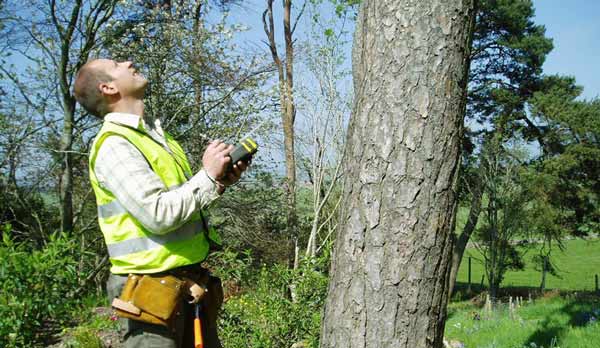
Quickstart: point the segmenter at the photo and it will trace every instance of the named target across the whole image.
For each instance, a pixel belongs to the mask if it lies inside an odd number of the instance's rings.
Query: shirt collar
[[[110,122],[126,126],[133,128],[142,130],[144,129],[143,120],[141,116],[133,114],[116,112],[112,112],[105,115],[104,120],[106,122]]]
[[[105,115],[104,120],[110,122],[142,130],[146,130],[145,129],[147,125],[155,129],[162,135],[163,131],[162,130],[160,119],[144,118],[138,115],[128,113],[112,112]]]

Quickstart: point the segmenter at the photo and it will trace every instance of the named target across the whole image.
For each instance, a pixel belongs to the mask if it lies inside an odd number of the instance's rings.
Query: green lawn
[[[600,239],[588,241],[577,239],[564,242],[565,246],[564,253],[557,249],[552,256],[555,265],[558,269],[560,278],[547,274],[546,289],[577,290],[594,290],[595,285],[594,274],[600,275]],[[538,251],[533,247],[525,256],[526,268],[522,271],[508,271],[500,287],[539,287],[541,279],[541,272],[535,271],[530,258]],[[457,278],[458,283],[467,283],[468,257],[472,255],[472,282],[480,285],[484,272],[480,253],[474,249],[466,249]],[[488,283],[485,279],[484,286]]]
[[[600,317],[600,301],[593,297],[576,297],[572,295],[565,297],[543,298],[516,309],[511,317],[505,305],[501,306],[490,314],[468,302],[451,303],[448,308],[449,318],[446,324],[445,336],[447,340],[461,342],[465,348],[530,348],[534,347],[557,348],[596,348],[600,346]]]

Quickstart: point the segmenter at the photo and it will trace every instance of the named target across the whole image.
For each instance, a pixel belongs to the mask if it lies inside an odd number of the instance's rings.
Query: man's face
[[[138,98],[143,98],[145,89],[148,83],[147,79],[143,75],[138,72],[133,63],[129,61],[119,62],[108,59],[99,59],[93,62],[97,68],[101,69],[114,79],[110,83],[118,92],[122,97],[126,97],[130,96]]]

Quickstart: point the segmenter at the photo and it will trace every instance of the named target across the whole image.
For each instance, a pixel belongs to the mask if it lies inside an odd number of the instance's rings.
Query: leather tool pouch
[[[136,320],[152,324],[156,324],[168,327],[172,327],[175,315],[180,305],[184,282],[176,277],[168,275],[164,276],[140,275],[129,275],[122,292],[120,298],[115,298],[112,305],[118,316],[125,318]]]

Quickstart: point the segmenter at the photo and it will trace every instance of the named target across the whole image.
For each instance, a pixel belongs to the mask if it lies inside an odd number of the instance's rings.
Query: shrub
[[[247,285],[248,290],[239,296],[230,298],[225,304],[221,321],[221,335],[224,346],[229,348],[254,347],[266,348],[271,347],[288,347],[296,342],[303,341],[306,347],[318,347],[321,313],[327,290],[327,276],[319,271],[317,266],[313,260],[303,262],[299,269],[293,270],[281,265],[263,266]],[[295,286],[296,299],[292,301],[289,287],[290,283]]]
[[[66,318],[70,318],[69,311],[75,307],[79,300],[74,293],[79,285],[77,270],[78,262],[74,254],[77,249],[77,241],[63,234],[58,233],[51,236],[45,247],[39,250],[32,250],[28,244],[15,242],[10,233],[10,228],[5,226],[0,244],[0,324],[0,347],[27,347],[38,346],[65,323]]]

